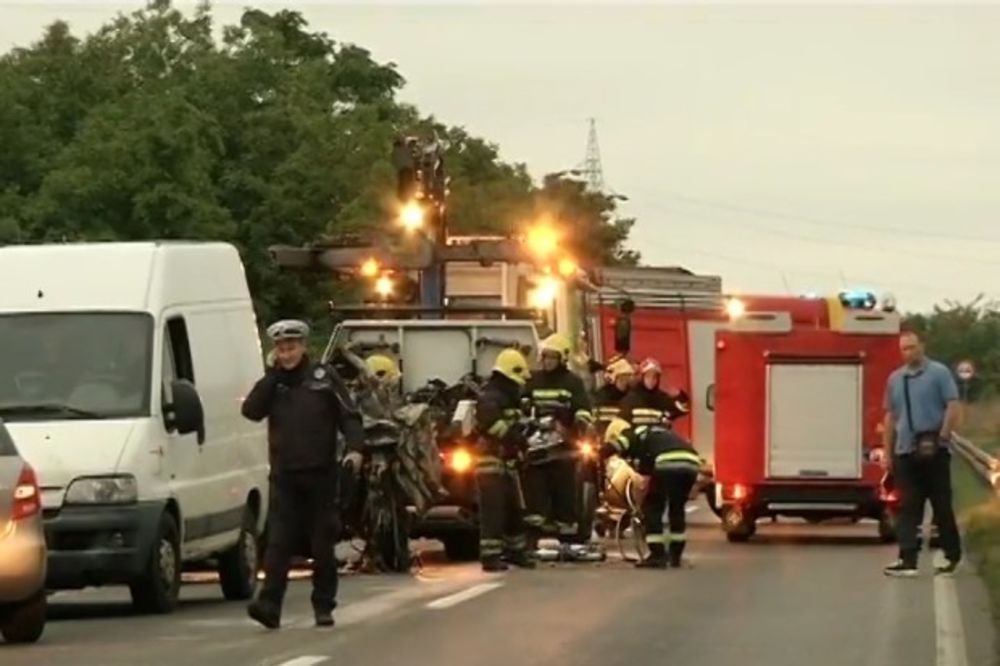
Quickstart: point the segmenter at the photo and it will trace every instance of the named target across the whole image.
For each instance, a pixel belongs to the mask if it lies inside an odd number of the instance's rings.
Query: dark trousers
[[[678,561],[686,543],[686,506],[690,492],[697,478],[697,471],[692,468],[672,468],[674,469],[655,470],[650,477],[650,485],[642,504],[643,522],[646,533],[646,541],[653,555],[665,553],[665,544],[669,541],[671,554]],[[668,517],[669,533],[664,533],[663,516],[665,509]]]
[[[901,497],[902,505],[898,523],[898,533],[901,558],[909,564],[916,564],[919,550],[917,532],[924,515],[924,505],[929,499],[940,536],[942,549],[947,559],[957,562],[961,557],[961,544],[952,503],[952,495],[949,451],[942,447],[931,457],[925,460],[913,454],[898,456],[894,464],[894,473]]]
[[[529,464],[524,467],[523,477],[528,511],[526,521],[529,527],[536,533],[543,532],[556,534],[563,540],[573,540],[579,530],[577,512],[577,464],[575,460],[567,457],[537,464]]]
[[[273,477],[271,486],[269,535],[264,563],[265,580],[258,599],[280,611],[286,590],[291,558],[295,554],[296,546],[307,540],[313,563],[313,590],[311,599],[314,610],[318,612],[330,612],[335,608],[338,585],[337,570],[334,554],[334,547],[339,529],[336,474],[335,470],[310,470],[277,474]]]
[[[480,538],[480,555],[483,560],[498,557],[504,553],[516,553],[524,550],[526,543],[523,503],[517,469],[512,461],[505,462],[494,456],[481,457],[477,464],[476,477],[479,506]]]

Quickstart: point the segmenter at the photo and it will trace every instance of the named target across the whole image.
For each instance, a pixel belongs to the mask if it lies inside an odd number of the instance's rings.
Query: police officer
[[[506,570],[507,566],[503,560],[524,568],[534,568],[535,564],[526,551],[526,541],[523,503],[517,469],[518,456],[525,443],[523,430],[521,426],[522,414],[519,408],[522,390],[530,374],[527,361],[521,353],[514,349],[506,349],[498,355],[490,377],[479,395],[476,410],[476,423],[479,436],[476,475],[480,512],[480,554],[483,571],[493,572]]]
[[[283,320],[270,326],[267,332],[274,344],[265,375],[252,389],[242,405],[242,415],[255,422],[267,418],[271,475],[270,532],[264,564],[266,578],[258,598],[248,606],[248,616],[269,629],[279,628],[290,563],[295,545],[308,538],[314,563],[312,603],[317,626],[334,626],[332,613],[336,605],[337,571],[333,550],[337,531],[337,431],[344,433],[348,452],[343,461],[356,472],[360,468],[363,434],[360,416],[342,381],[330,367],[312,362],[306,354],[305,340],[310,329],[303,321]]]
[[[701,461],[691,444],[672,431],[662,426],[632,426],[622,419],[616,419],[606,428],[602,456],[618,455],[630,462],[639,473],[649,478],[649,487],[643,499],[642,510],[649,555],[636,565],[641,568],[653,568],[680,567],[686,543],[686,503],[697,477]],[[665,508],[668,514],[669,531],[664,534],[662,518]],[[669,552],[664,544],[669,540]]]
[[[667,424],[689,413],[689,396],[682,390],[676,390],[669,393],[659,388],[663,372],[662,367],[656,359],[647,358],[640,364],[639,371],[640,381],[621,402],[621,417],[635,426],[645,425],[650,426]]]
[[[540,345],[541,370],[533,375],[527,384],[526,397],[534,418],[554,417],[569,435],[569,440],[560,448],[547,451],[539,460],[529,460],[524,472],[528,509],[526,521],[537,537],[540,532],[555,532],[563,543],[575,540],[578,531],[577,512],[577,451],[573,441],[573,435],[593,428],[594,422],[590,399],[582,380],[569,369],[570,343],[564,336],[553,334],[544,340]]]
[[[606,383],[595,393],[594,400],[597,425],[600,429],[604,429],[614,419],[620,417],[622,402],[632,387],[635,372],[633,366],[627,359],[619,358],[608,366],[606,374]]]

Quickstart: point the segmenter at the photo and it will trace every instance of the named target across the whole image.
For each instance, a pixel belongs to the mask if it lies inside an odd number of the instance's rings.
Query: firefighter
[[[620,416],[621,403],[632,387],[635,371],[633,366],[626,358],[619,358],[608,366],[606,374],[606,382],[596,393],[594,398],[597,426],[603,429],[614,419]]]
[[[621,402],[621,417],[635,426],[665,425],[689,413],[689,396],[682,390],[665,391],[659,388],[663,372],[662,367],[656,359],[647,358],[640,364],[639,373],[640,381]]]
[[[575,541],[579,530],[577,511],[577,451],[574,440],[576,435],[591,430],[594,424],[590,399],[582,380],[568,368],[571,346],[564,336],[554,334],[545,339],[540,345],[541,369],[527,382],[526,399],[535,420],[549,416],[555,418],[561,430],[567,434],[566,440],[560,448],[547,450],[535,460],[529,460],[524,469],[525,486],[528,505],[527,523],[536,539],[542,533],[555,533],[563,543]]]
[[[641,568],[680,568],[686,543],[686,503],[699,471],[701,460],[691,444],[672,431],[662,426],[633,426],[623,419],[615,419],[607,428],[601,453],[604,458],[615,454],[629,461],[639,473],[648,478],[649,487],[642,501],[642,515],[649,555],[636,565]],[[664,533],[662,518],[665,508],[668,514],[669,531]],[[669,542],[669,550],[664,542]]]
[[[478,398],[476,410],[476,422],[479,435],[476,474],[480,512],[480,555],[483,570],[489,572],[503,571],[508,568],[504,561],[525,568],[534,568],[535,564],[527,552],[523,501],[518,474],[518,456],[525,443],[521,412],[519,408],[523,388],[530,374],[527,361],[519,351],[507,348],[498,355],[491,375]]]
[[[242,415],[255,422],[267,419],[271,476],[270,534],[264,561],[265,581],[257,599],[247,607],[250,618],[270,629],[278,629],[293,548],[305,538],[309,540],[314,563],[312,603],[317,626],[332,627],[338,582],[334,552],[338,515],[337,432],[342,431],[348,451],[342,463],[357,472],[362,463],[363,432],[360,416],[341,379],[331,367],[312,362],[306,354],[305,340],[310,332],[306,323],[296,320],[283,320],[272,325],[267,332],[274,344],[266,374],[251,390],[242,405]]]

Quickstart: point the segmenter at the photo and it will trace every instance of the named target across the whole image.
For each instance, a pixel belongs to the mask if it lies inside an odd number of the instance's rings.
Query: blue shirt
[[[887,384],[884,402],[885,409],[894,417],[896,435],[895,452],[900,455],[914,452],[913,437],[915,433],[940,431],[943,425],[948,403],[959,399],[958,386],[949,368],[941,363],[927,359],[920,368],[912,369],[905,365],[892,373]],[[907,415],[906,386],[908,382],[911,413]]]

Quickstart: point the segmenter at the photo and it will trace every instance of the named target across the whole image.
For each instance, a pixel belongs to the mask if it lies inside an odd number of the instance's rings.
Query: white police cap
[[[268,327],[267,334],[274,342],[293,339],[303,339],[308,337],[310,330],[308,324],[299,320],[281,320]]]

